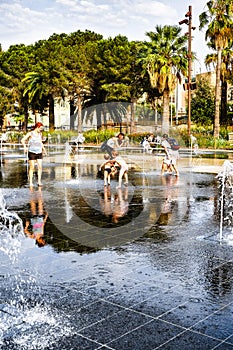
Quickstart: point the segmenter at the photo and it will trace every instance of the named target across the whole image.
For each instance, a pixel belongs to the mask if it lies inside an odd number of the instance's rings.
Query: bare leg
[[[121,168],[119,172],[119,178],[118,187],[121,187],[122,185],[122,179],[124,174],[124,170]]]
[[[161,174],[163,175],[165,171],[167,171],[168,168],[166,163],[163,162],[162,165]]]
[[[104,170],[104,186],[107,186],[108,178],[109,174],[107,170]]]
[[[109,175],[108,173],[107,181],[109,186],[110,184],[111,173]]]
[[[38,171],[38,185],[39,185],[43,184],[41,183],[42,171],[42,159],[37,159]]]
[[[174,164],[173,163],[173,168],[176,173],[176,176],[179,176],[179,172],[176,165]]]
[[[128,175],[127,171],[125,171],[124,176],[125,181],[125,185],[128,185]]]
[[[35,164],[35,160],[29,160],[29,184],[31,188],[33,185],[33,177]]]

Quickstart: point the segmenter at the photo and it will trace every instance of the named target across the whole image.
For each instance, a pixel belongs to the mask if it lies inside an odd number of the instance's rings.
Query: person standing
[[[33,188],[33,177],[35,166],[36,162],[37,163],[38,185],[40,188],[42,185],[41,181],[42,173],[42,164],[43,152],[45,155],[47,154],[44,145],[42,141],[42,135],[43,125],[41,122],[37,122],[34,127],[32,131],[28,132],[22,139],[21,142],[23,144],[25,153],[28,154],[29,168],[29,186]]]
[[[174,175],[179,176],[179,173],[177,167],[177,160],[179,157],[179,151],[177,150],[173,150],[170,143],[169,144],[169,139],[167,134],[165,134],[162,136],[162,140],[161,145],[164,149],[165,153],[165,157],[163,160],[161,174],[162,172],[162,176],[166,170],[167,171],[171,173],[174,171]]]

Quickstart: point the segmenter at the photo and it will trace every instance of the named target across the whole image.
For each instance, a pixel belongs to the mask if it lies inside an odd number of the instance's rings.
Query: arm
[[[103,162],[99,167],[99,171],[101,171],[103,167],[107,162],[108,161]]]
[[[170,155],[168,149],[166,145],[166,142],[163,141],[161,144],[161,145],[164,149],[165,152],[168,159],[170,159]]]
[[[21,142],[24,147],[24,153],[28,152],[27,151],[27,146],[26,141],[30,138],[31,134],[31,132],[29,132],[22,138]]]
[[[46,156],[47,154],[47,152],[43,143],[42,141],[42,153],[43,151]]]

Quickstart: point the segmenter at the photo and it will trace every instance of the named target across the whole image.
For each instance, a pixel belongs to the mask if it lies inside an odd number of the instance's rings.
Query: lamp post
[[[191,48],[192,40],[192,30],[195,30],[195,27],[192,26],[192,6],[189,6],[189,10],[188,11],[185,15],[186,18],[178,23],[180,24],[178,25],[187,24],[188,26],[188,31],[186,34],[188,37],[188,56],[187,54],[188,62],[188,82],[187,86],[188,94],[188,134],[190,137],[191,131],[191,84],[192,64],[192,46]]]

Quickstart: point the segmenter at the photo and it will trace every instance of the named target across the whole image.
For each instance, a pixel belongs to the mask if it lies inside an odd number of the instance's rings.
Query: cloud
[[[10,45],[24,43],[25,45],[32,44],[38,40],[47,39],[54,33],[70,33],[79,30],[83,31],[87,29],[103,35],[106,38],[115,36],[119,34],[124,35],[130,40],[146,40],[145,32],[153,31],[156,25],[166,25],[164,24],[176,25],[183,17],[188,10],[189,0],[184,0],[177,2],[175,7],[173,0],[68,0],[41,0],[37,1],[25,0],[1,0],[0,5],[0,41],[5,51]],[[197,28],[194,33],[194,48],[197,53],[199,45],[201,54],[205,51],[204,31],[201,40],[198,31],[198,15],[204,10],[205,0],[193,0],[193,23]],[[184,26],[182,30],[187,30]]]

